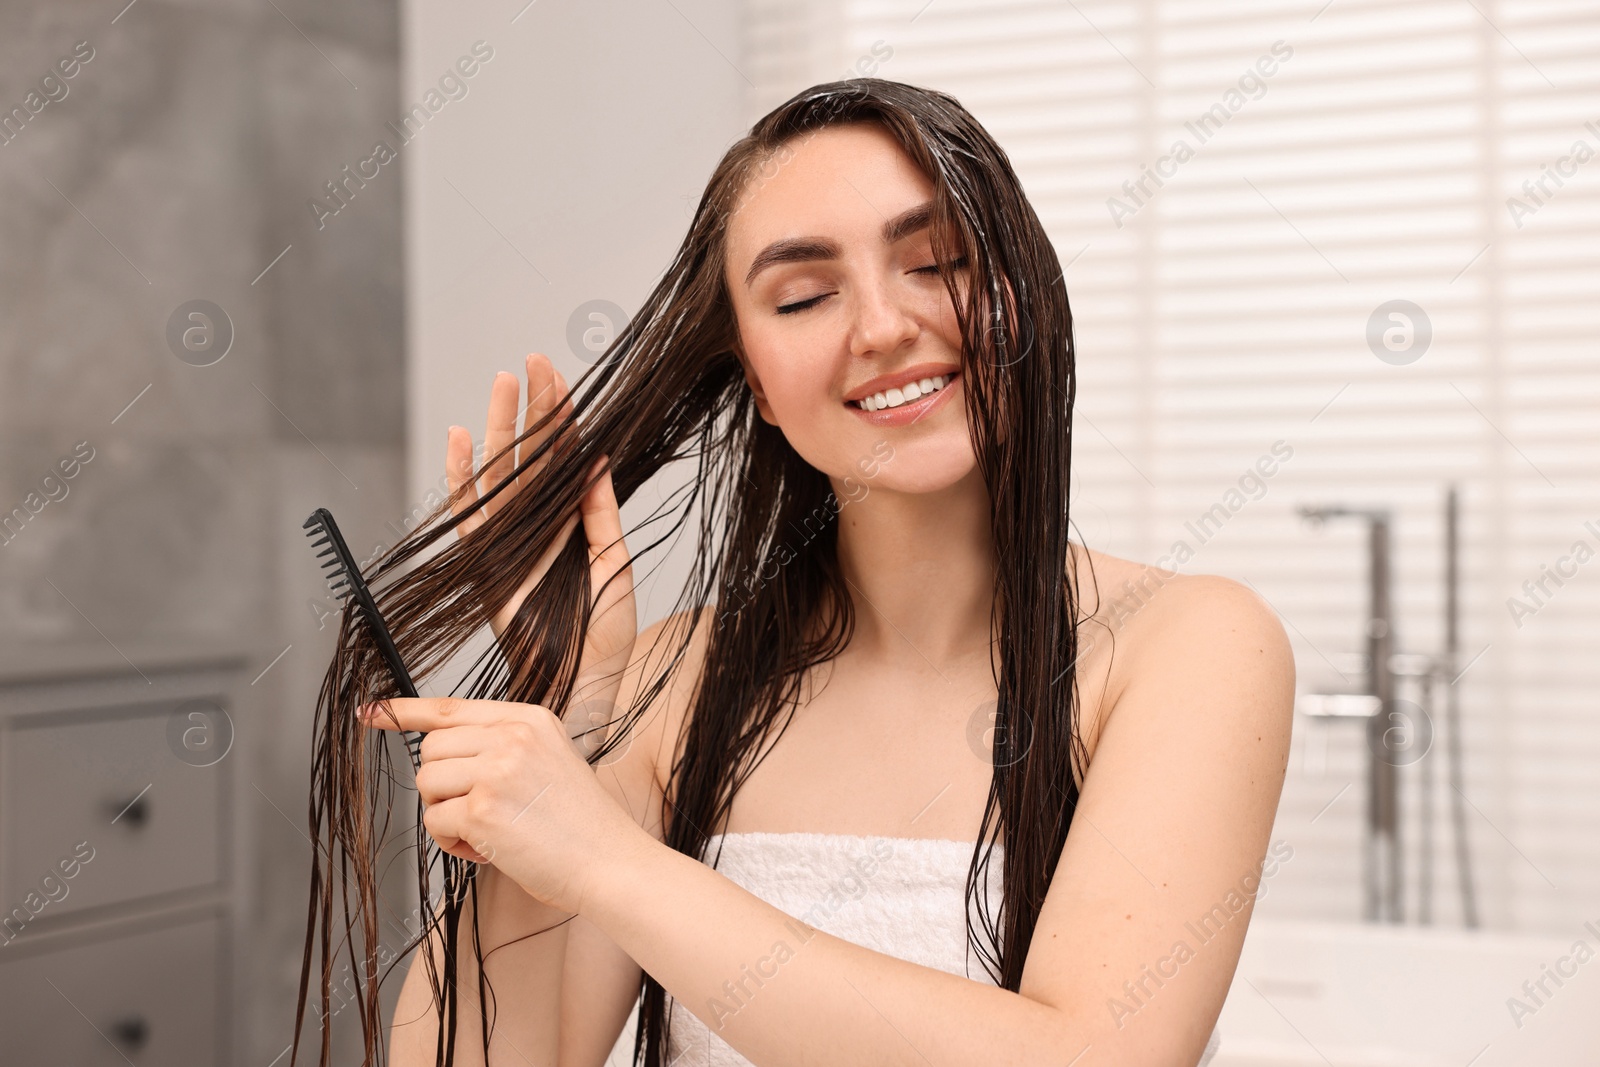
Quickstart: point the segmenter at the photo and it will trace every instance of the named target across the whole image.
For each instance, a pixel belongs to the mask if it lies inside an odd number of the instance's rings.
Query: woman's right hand
[[[585,725],[598,725],[616,716],[612,707],[638,633],[630,558],[623,540],[621,517],[609,468],[582,497],[578,513],[570,517],[546,554],[532,565],[513,596],[492,614],[491,627],[498,641],[523,602],[544,577],[581,518],[589,547],[591,590],[602,590],[583,644],[573,698],[593,710],[584,715]],[[447,483],[452,494],[463,485],[468,487],[453,506],[453,514],[472,511],[456,528],[463,538],[504,507],[547,466],[560,441],[493,500],[479,507],[478,493],[488,491],[551,436],[572,408],[567,385],[546,355],[536,352],[526,356],[528,395],[523,424],[524,433],[558,405],[563,409],[541,430],[495,462],[492,458],[515,439],[520,386],[514,374],[499,371],[492,384],[485,437],[485,468],[475,476],[472,437],[464,427],[450,426],[447,439]],[[589,472],[592,477],[608,459],[602,457]]]

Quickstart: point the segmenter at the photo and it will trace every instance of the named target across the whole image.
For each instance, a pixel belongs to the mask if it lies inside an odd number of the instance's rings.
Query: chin
[[[964,433],[950,433],[934,438],[899,444],[890,456],[877,466],[876,473],[868,479],[858,471],[849,471],[854,482],[865,486],[869,492],[880,491],[909,494],[926,494],[946,491],[968,479],[979,476],[975,455]],[[893,437],[886,437],[890,444],[894,444]]]

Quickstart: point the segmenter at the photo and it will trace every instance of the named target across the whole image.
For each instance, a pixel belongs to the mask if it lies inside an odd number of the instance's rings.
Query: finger
[[[481,772],[481,768],[476,767],[472,757],[465,758],[434,759],[424,763],[417,771],[414,777],[415,786],[423,801],[431,806],[456,797],[464,796],[470,791]]]
[[[423,826],[445,852],[478,862],[485,862],[484,857],[461,836],[467,831],[467,813],[464,798],[456,797],[427,807],[423,814]]]
[[[521,385],[514,375],[503,371],[497,373],[491,388],[491,396],[487,415],[485,467],[478,479],[479,493],[486,493],[503,479],[514,467],[514,454],[510,452],[496,458],[498,454],[515,440],[516,414]],[[485,514],[493,515],[507,499],[502,495],[484,506]]]
[[[452,499],[452,513],[456,515],[469,511],[474,512],[457,526],[458,536],[464,537],[484,521],[481,511],[476,511],[477,493],[473,478],[472,437],[466,428],[453,425],[448,428],[446,456],[447,483]],[[459,500],[455,496],[457,490],[463,490]]]
[[[611,476],[609,457],[602,455],[590,469],[590,476],[600,473],[580,502],[580,511],[588,543],[593,577],[597,579],[596,586],[630,564],[624,541],[620,513]]]
[[[570,395],[570,390],[564,377],[557,368],[552,367],[552,374],[561,399],[562,412],[557,419],[565,419],[573,407]],[[576,443],[576,427],[574,423],[557,441],[552,453]]]
[[[424,765],[432,761],[468,758],[494,749],[496,738],[490,726],[479,724],[461,724],[450,728],[433,730],[427,733],[419,747],[419,758]]]
[[[566,383],[547,356],[538,352],[528,354],[526,363],[528,380],[528,400],[524,422],[524,432],[530,431],[553,409],[559,407],[560,411],[523,443],[520,456],[525,460],[536,452],[570,414],[572,405]],[[543,470],[556,450],[552,448],[534,465],[533,470]],[[557,444],[557,448],[572,435],[571,427]]]
[[[511,720],[530,721],[536,716],[550,714],[548,710],[538,705],[489,700],[480,700],[451,697],[391,697],[362,706],[358,711],[366,725],[373,728],[418,731],[432,731],[466,725],[488,725]]]

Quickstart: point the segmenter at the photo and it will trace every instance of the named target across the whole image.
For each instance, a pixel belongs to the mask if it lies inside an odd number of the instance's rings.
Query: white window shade
[[[1600,892],[1600,393],[1600,158],[1577,162],[1574,143],[1600,151],[1600,9],[1591,3],[1424,0],[1386,3],[1190,4],[1082,2],[780,3],[750,2],[741,65],[751,82],[750,121],[805,86],[841,77],[863,56],[878,60],[878,75],[952,92],[1005,147],[1061,257],[1076,322],[1078,370],[1073,516],[1086,544],[1115,555],[1156,563],[1180,540],[1194,552],[1178,569],[1246,580],[1279,611],[1295,644],[1302,693],[1357,684],[1344,655],[1360,649],[1366,594],[1365,529],[1353,523],[1308,528],[1297,505],[1343,503],[1392,508],[1399,649],[1430,654],[1442,647],[1442,501],[1447,482],[1462,487],[1462,676],[1467,814],[1480,911],[1485,925],[1565,933]],[[1297,721],[1291,769],[1274,833],[1297,849],[1261,905],[1264,914],[1359,918],[1365,747],[1354,724]],[[1414,362],[1385,362],[1367,343],[1368,321],[1379,306],[1401,298],[1422,307],[1433,337]],[[1458,922],[1443,744],[1434,751],[1434,922]],[[1418,765],[1404,768],[1408,916],[1416,916]],[[1597,556],[1535,601],[1522,588],[1583,541]],[[1183,139],[1193,153],[1134,198],[1125,190]],[[1278,460],[1273,475],[1230,496],[1263,455]],[[1515,596],[1537,609],[1517,625],[1507,601]],[[1506,202],[1512,195],[1528,204],[1518,225]],[[1117,225],[1111,199],[1135,210]]]

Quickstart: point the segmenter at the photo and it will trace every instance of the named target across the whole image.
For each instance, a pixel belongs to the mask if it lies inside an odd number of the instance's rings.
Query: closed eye
[[[939,273],[939,268],[937,264],[931,264],[927,266],[915,269],[912,273],[930,274]],[[967,258],[963,256],[952,260],[949,264],[949,268],[954,270],[964,268],[967,263]]]
[[[792,314],[814,306],[822,300],[827,294],[823,294],[816,297],[800,302],[785,305],[781,305],[776,308],[777,314]]]
[[[784,305],[779,305],[775,310],[777,314],[791,314],[803,311],[816,305],[830,294],[822,294],[807,300]],[[941,268],[936,264],[931,264],[925,267],[913,269],[910,273],[932,275],[939,273]],[[963,256],[951,261],[949,265],[950,269],[956,270],[963,269],[967,264],[967,258]]]

